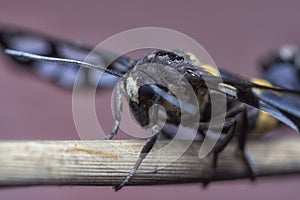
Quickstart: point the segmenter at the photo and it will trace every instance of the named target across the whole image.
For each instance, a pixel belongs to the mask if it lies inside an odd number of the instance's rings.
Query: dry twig
[[[113,140],[111,141],[40,141],[0,142],[0,186],[54,185],[118,185],[124,178],[133,165],[144,142],[145,141],[119,140]],[[208,178],[211,167],[211,156],[204,159],[198,159],[199,143],[193,143],[190,147],[179,159],[165,167],[161,168],[173,159],[175,154],[182,150],[184,142],[176,140],[175,147],[169,149],[162,152],[158,155],[148,155],[137,173],[129,185],[171,184],[202,181]],[[300,137],[287,138],[265,141],[253,141],[248,143],[247,147],[259,172],[258,176],[291,174],[300,172]],[[217,175],[216,180],[228,180],[248,177],[248,172],[243,163],[238,159],[234,153],[236,145],[231,143],[220,155]],[[157,149],[165,145],[169,141],[158,141],[154,148]]]

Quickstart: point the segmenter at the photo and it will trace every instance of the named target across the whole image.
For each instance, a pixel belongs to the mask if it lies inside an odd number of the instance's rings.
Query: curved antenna
[[[87,68],[94,69],[101,71],[103,71],[112,75],[119,76],[117,77],[122,77],[122,74],[119,73],[105,68],[100,66],[99,66],[89,63],[82,61],[70,59],[60,58],[45,56],[29,53],[21,51],[9,49],[5,49],[4,52],[9,55],[18,57],[25,58],[33,60],[43,61],[60,63],[78,65],[80,65]]]

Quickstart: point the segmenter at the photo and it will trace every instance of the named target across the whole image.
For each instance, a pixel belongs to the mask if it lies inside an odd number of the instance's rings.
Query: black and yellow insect
[[[207,65],[199,65],[192,54],[180,51],[168,50],[156,50],[136,60],[123,56],[114,61],[107,69],[82,61],[92,48],[73,43],[55,39],[38,34],[33,34],[29,32],[9,29],[5,29],[0,32],[0,41],[6,52],[16,61],[29,65],[32,70],[47,77],[47,78],[58,82],[65,87],[72,88],[75,79],[70,78],[66,82],[62,77],[68,76],[66,72],[73,69],[73,74],[78,73],[79,65],[107,72],[110,76],[108,82],[103,81],[97,84],[115,85],[117,76],[119,80],[115,94],[114,111],[115,121],[111,133],[107,135],[107,139],[111,139],[118,131],[121,119],[121,93],[125,93],[128,98],[128,102],[132,112],[140,125],[151,130],[152,134],[141,151],[137,162],[124,180],[115,190],[120,189],[130,181],[143,160],[152,148],[159,135],[163,135],[167,137],[173,137],[169,130],[165,129],[160,130],[157,126],[159,106],[163,106],[167,115],[166,122],[175,126],[179,124],[183,115],[193,118],[198,113],[194,113],[195,107],[199,108],[200,116],[198,131],[199,135],[205,136],[211,117],[211,107],[210,94],[207,84],[216,95],[225,96],[227,100],[227,111],[225,115],[225,124],[221,127],[224,137],[217,143],[212,152],[214,156],[212,167],[213,174],[217,167],[217,159],[219,154],[235,136],[238,141],[237,151],[243,158],[252,178],[255,178],[256,171],[245,149],[246,138],[248,133],[262,134],[275,127],[278,120],[299,131],[300,127],[300,91],[272,86],[269,82],[262,79],[258,79],[250,81],[222,70],[220,72],[211,66]],[[150,66],[153,73],[158,72],[158,69],[153,68],[154,65],[167,65],[183,76],[191,86],[198,99],[197,106],[187,101],[188,97],[176,97],[169,89],[169,85],[158,84],[157,79],[175,79],[169,74],[156,73],[155,77],[145,72],[144,66]],[[60,64],[54,71],[41,73],[42,68],[48,65],[56,65]],[[83,84],[94,84],[85,73]],[[99,53],[97,59],[103,59],[110,54],[104,54]],[[172,88],[183,87],[180,82]],[[75,57],[81,54],[81,58]],[[215,123],[215,127],[221,126]],[[150,112],[150,108],[155,108]]]

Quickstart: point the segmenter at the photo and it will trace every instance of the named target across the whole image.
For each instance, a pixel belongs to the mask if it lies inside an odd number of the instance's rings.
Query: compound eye
[[[140,98],[142,98],[151,99],[155,97],[155,91],[148,85],[145,85],[141,86],[139,90],[139,94]]]

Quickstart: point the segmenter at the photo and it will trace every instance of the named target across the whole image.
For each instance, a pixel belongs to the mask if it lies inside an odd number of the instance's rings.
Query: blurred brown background
[[[0,16],[1,24],[12,24],[44,32],[50,35],[95,45],[112,35],[131,28],[147,26],[155,26],[173,29],[189,35],[205,47],[218,65],[231,71],[247,76],[260,75],[256,63],[260,56],[287,43],[300,43],[300,2],[295,0],[281,1],[277,0],[263,1],[171,1],[165,2],[152,0],[123,2],[111,1],[62,1],[54,0],[45,2],[30,0],[26,1],[6,0],[0,0]],[[0,139],[4,140],[69,139],[78,139],[72,118],[71,101],[71,93],[53,85],[21,70],[12,70],[18,66],[1,53],[0,58],[0,91],[1,95],[0,114]],[[194,184],[173,186],[135,187],[127,187],[116,194],[110,187],[75,187],[64,186],[12,188],[0,189],[0,199],[70,199],[74,200],[81,199],[163,199],[241,199],[298,199],[298,192],[300,185],[300,176],[289,176],[284,178],[259,178],[255,184],[247,180],[222,183],[212,183],[208,189],[202,189],[200,184]],[[98,112],[108,112],[108,106],[101,102],[111,97],[105,90],[97,96]],[[108,131],[112,123],[111,119],[106,125]],[[283,132],[289,131],[294,133],[286,128],[279,128]],[[108,120],[102,117],[98,120]]]

